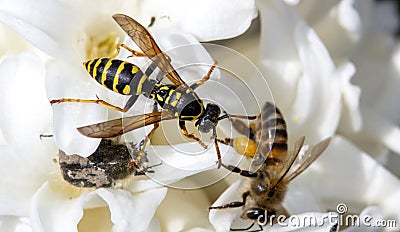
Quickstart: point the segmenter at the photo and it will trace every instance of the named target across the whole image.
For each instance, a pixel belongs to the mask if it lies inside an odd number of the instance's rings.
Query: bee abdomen
[[[261,153],[266,155],[270,158],[281,159],[287,154],[287,146],[288,136],[286,127],[286,123],[280,111],[276,106],[269,102],[267,102],[264,106],[260,115],[259,121],[257,126],[258,128],[256,135],[256,141],[259,141],[259,148]]]
[[[148,84],[149,81],[147,76],[135,65],[121,60],[109,58],[97,58],[84,62],[84,65],[89,74],[99,83],[105,87],[113,91],[124,95],[128,95],[139,94],[143,93],[142,87]]]

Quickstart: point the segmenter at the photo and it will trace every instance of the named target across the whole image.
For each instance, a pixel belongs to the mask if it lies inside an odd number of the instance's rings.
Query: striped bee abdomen
[[[144,93],[144,89],[146,89],[147,85],[151,85],[147,75],[146,75],[135,65],[128,62],[116,59],[108,58],[97,58],[95,59],[89,60],[83,63],[86,69],[91,76],[99,83],[105,87],[115,92],[125,95],[138,95]]]
[[[258,144],[260,153],[265,155],[269,159],[273,159],[282,160],[286,159],[287,153],[287,142],[288,138],[286,126],[286,123],[280,111],[273,103],[267,102],[264,106],[260,115],[259,116],[256,128],[255,140]]]

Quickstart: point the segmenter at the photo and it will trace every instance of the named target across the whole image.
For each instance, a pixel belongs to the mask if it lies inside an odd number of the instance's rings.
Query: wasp
[[[83,157],[76,155],[67,155],[62,151],[59,152],[59,163],[61,172],[65,181],[77,187],[90,188],[111,187],[115,185],[118,180],[124,179],[132,175],[137,176],[155,172],[151,169],[159,164],[143,168],[144,164],[148,162],[146,155],[146,153],[140,163],[141,169],[137,166],[133,168],[128,167],[129,162],[131,161],[132,157],[138,155],[140,151],[134,143],[116,144],[110,139],[102,139],[99,146],[94,153],[87,157]]]
[[[242,195],[242,201],[236,201],[220,206],[213,206],[208,209],[222,209],[242,207],[241,218],[254,221],[248,228],[240,229],[230,229],[237,231],[243,231],[248,230],[253,227],[256,222],[260,227],[258,231],[262,231],[262,225],[274,220],[277,215],[288,215],[282,204],[289,182],[299,175],[317,159],[327,147],[330,141],[330,138],[323,140],[310,149],[305,152],[300,152],[305,140],[304,136],[298,139],[294,146],[294,150],[289,153],[287,144],[288,136],[285,120],[281,112],[274,104],[267,102],[263,107],[254,124],[247,128],[245,128],[243,123],[236,124],[235,128],[240,132],[246,132],[249,138],[250,143],[250,147],[240,147],[248,145],[244,139],[236,143],[231,143],[242,155],[253,157],[249,170],[242,170],[236,166],[223,164],[222,166],[233,172],[237,173],[248,178],[248,186]],[[257,144],[255,148],[252,143]]]
[[[216,126],[220,120],[228,118],[255,119],[257,116],[232,115],[225,113],[221,116],[221,109],[217,104],[209,103],[205,106],[194,90],[206,82],[210,77],[217,64],[215,61],[207,74],[201,79],[190,86],[184,82],[172,66],[170,57],[161,50],[147,29],[129,16],[122,14],[116,14],[112,17],[137,45],[143,52],[136,51],[123,44],[117,44],[117,50],[124,48],[131,52],[131,56],[148,57],[153,63],[143,72],[137,65],[121,60],[109,58],[96,58],[83,63],[88,72],[98,83],[111,90],[120,94],[130,96],[123,109],[100,99],[93,100],[73,99],[64,98],[50,101],[51,104],[65,102],[96,103],[126,113],[134,104],[140,94],[155,101],[153,112],[145,114],[132,116],[99,123],[78,128],[79,132],[88,137],[97,138],[109,138],[118,136],[138,128],[153,124],[153,129],[147,134],[140,154],[131,164],[138,163],[148,142],[162,120],[178,119],[180,128],[183,135],[198,142],[204,149],[208,148],[200,139],[186,130],[186,122],[190,121],[194,122],[197,129],[202,133],[208,133],[212,131],[218,159],[218,168],[221,164],[221,160],[216,131]],[[163,76],[150,80],[150,76],[156,67],[160,70]],[[162,84],[161,81],[165,75],[173,84]],[[158,111],[158,105],[164,110]]]

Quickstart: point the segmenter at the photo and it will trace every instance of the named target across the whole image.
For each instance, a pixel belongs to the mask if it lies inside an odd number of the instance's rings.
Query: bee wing
[[[313,147],[312,146],[311,152],[307,152],[306,154],[302,155],[297,155],[297,159],[296,159],[292,168],[295,167],[294,171],[289,172],[288,175],[284,176],[286,181],[290,181],[293,179],[301,173],[311,165],[322,153],[328,146],[330,142],[331,138],[330,137],[320,142]]]
[[[139,128],[159,122],[162,120],[168,120],[173,119],[178,117],[172,115],[169,111],[162,111],[158,112],[154,112],[146,114],[132,116],[108,121],[90,125],[78,128],[77,129],[80,133],[88,137],[95,138],[109,138],[118,136],[133,130]]]
[[[135,20],[128,16],[123,14],[114,14],[112,17],[137,45],[157,66],[167,77],[176,87],[182,85],[187,86],[187,84],[181,79],[179,75],[172,66],[170,62],[170,58],[164,54],[156,43],[154,39],[148,31],[148,30]]]

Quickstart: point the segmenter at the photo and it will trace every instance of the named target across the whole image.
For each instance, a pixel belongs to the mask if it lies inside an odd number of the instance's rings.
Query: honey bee
[[[230,229],[237,231],[249,230],[257,223],[260,229],[256,231],[261,231],[266,223],[276,220],[276,215],[282,215],[289,216],[282,204],[284,198],[287,191],[289,182],[295,178],[314,162],[328,146],[330,138],[325,139],[317,144],[312,148],[304,152],[300,152],[305,140],[304,136],[298,139],[294,146],[294,150],[289,153],[287,144],[288,138],[286,123],[282,114],[274,104],[267,102],[258,116],[255,123],[249,127],[244,127],[243,124],[235,122],[235,128],[242,133],[246,133],[249,137],[250,148],[247,148],[246,138],[240,138],[240,141],[235,143],[235,140],[224,140],[229,143],[243,155],[253,157],[249,170],[242,170],[235,166],[231,165],[222,164],[222,166],[233,172],[249,178],[249,185],[242,195],[242,201],[236,201],[220,206],[213,206],[208,209],[222,209],[242,207],[241,218],[254,221],[248,228],[240,229]]]
[[[123,144],[114,144],[112,140],[108,139],[102,139],[100,144],[95,152],[88,157],[83,157],[76,155],[67,155],[62,151],[59,152],[59,163],[61,172],[64,180],[77,187],[89,188],[112,187],[115,185],[118,180],[124,179],[131,175],[137,176],[155,172],[151,168],[160,165],[158,164],[151,166],[143,167],[148,161],[146,155],[141,159],[140,170],[138,166],[130,167],[128,165],[132,158],[138,155],[140,151],[135,144],[131,143]]]

